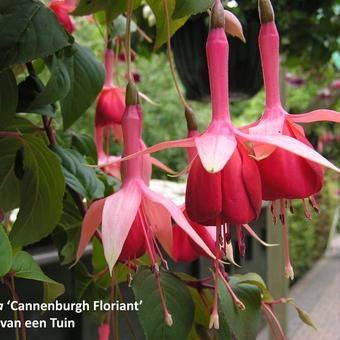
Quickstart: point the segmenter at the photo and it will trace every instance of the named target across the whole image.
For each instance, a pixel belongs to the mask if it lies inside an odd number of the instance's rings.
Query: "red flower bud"
[[[121,120],[125,109],[125,105],[124,90],[118,87],[111,87],[107,88],[103,88],[98,98],[97,102],[95,120],[95,125],[104,127],[105,126],[109,126],[113,124],[121,124]]]

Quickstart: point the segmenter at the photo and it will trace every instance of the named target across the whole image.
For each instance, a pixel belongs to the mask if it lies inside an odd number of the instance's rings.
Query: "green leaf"
[[[96,12],[105,10],[108,5],[108,3],[112,3],[116,0],[90,0],[92,1],[84,0],[80,0],[77,7],[76,8],[71,14],[75,16],[80,16],[92,14]]]
[[[18,112],[23,112],[36,113],[52,117],[54,117],[54,112],[55,110],[52,104],[41,105],[41,106],[36,105],[32,106],[32,104],[35,100],[44,90],[44,85],[39,78],[35,75],[29,75],[19,84],[18,88],[19,92],[19,96],[18,103],[16,110]]]
[[[69,193],[67,193],[64,198],[63,207],[63,212],[61,216],[60,220],[56,229],[53,234],[53,239],[58,248],[61,259],[61,264],[64,265],[72,263],[75,259],[80,237],[81,226],[83,218],[80,213],[73,199]]]
[[[214,2],[214,0],[184,0],[186,1],[181,0],[177,0],[176,3],[175,9],[172,15],[172,18],[175,19],[182,18],[182,17],[194,15],[198,13],[204,12],[212,6]]]
[[[80,0],[78,5],[76,9],[72,13],[72,15],[77,16],[81,16],[96,13],[103,10],[106,14],[105,22],[111,23],[115,18],[121,14],[125,13],[127,11],[127,7],[128,1],[126,0],[94,0],[90,1],[86,0]],[[134,9],[141,5],[141,0],[134,0]]]
[[[12,263],[12,248],[10,242],[6,233],[2,225],[0,225],[0,278],[7,274],[10,271]]]
[[[166,41],[166,19],[164,14],[164,10],[163,1],[155,0],[146,0],[147,4],[149,5],[153,12],[156,18],[156,34],[155,49],[156,49],[163,45]],[[168,0],[168,5],[170,20],[170,31],[171,37],[189,18],[189,16],[186,16],[179,19],[172,19],[171,17],[174,11],[176,3],[176,0]]]
[[[62,60],[54,56],[50,71],[51,72],[51,76],[46,85],[39,94],[38,94],[30,105],[30,112],[34,111],[34,108],[39,108],[46,105],[51,104],[65,97],[69,91],[71,86],[70,77],[67,69],[65,65]]]
[[[69,127],[83,114],[96,98],[103,85],[105,72],[102,63],[98,61],[92,52],[88,49],[77,44],[75,44],[75,53],[64,61],[71,79],[71,88],[67,95],[61,101],[61,111],[63,118],[63,124],[65,130]]]
[[[82,155],[75,150],[71,149],[65,149],[57,145],[53,145],[51,148],[60,158],[63,166],[63,171],[67,185],[77,192],[82,196],[90,200],[103,197],[105,188],[103,183],[97,178],[96,173],[94,169],[86,166],[86,162]]]
[[[34,260],[31,255],[24,251],[20,251],[15,254],[13,258],[12,269],[15,273],[15,276],[18,278],[28,279],[43,282],[44,286],[44,302],[48,303],[53,301],[65,292],[64,286],[45,275],[39,266]]]
[[[40,57],[45,57],[69,45],[72,38],[68,35],[66,31],[59,23],[54,13],[49,9],[40,1],[24,0],[2,0],[0,3],[0,25],[1,29],[0,52],[0,70],[12,65],[27,62]]]
[[[222,280],[220,278],[218,292],[220,300],[220,304],[221,310],[232,332],[238,340],[256,339],[256,338],[260,324],[261,297],[261,293],[260,289],[253,285],[241,283],[240,285],[235,278],[230,277],[231,287],[240,300],[244,303],[246,309],[242,311],[235,304],[230,294],[227,290]]]
[[[246,273],[248,274],[241,275],[237,274],[233,277],[236,278],[238,283],[244,283],[251,284],[256,286],[261,290],[262,296],[262,300],[265,302],[269,302],[273,301],[273,298],[265,283],[261,277],[256,273]]]
[[[46,145],[42,139],[34,136],[27,136],[23,139],[24,155],[24,176],[21,182],[21,200],[19,213],[11,231],[10,236],[11,241],[14,246],[24,246],[36,242],[50,234],[57,224],[61,215],[63,198],[65,187],[64,178],[59,160],[56,156]]]
[[[97,164],[97,152],[93,137],[87,134],[83,133],[76,133],[73,131],[70,133],[71,137],[71,146],[81,153],[81,154],[86,156],[86,158],[91,160],[90,164]]]
[[[194,305],[188,289],[184,283],[176,276],[168,272],[162,271],[160,273],[161,284],[168,308],[173,320],[173,325],[170,327],[164,323],[164,316],[159,292],[154,275],[148,267],[141,266],[139,269],[132,282],[132,286],[136,301],[143,301],[138,312],[139,319],[144,329],[147,338],[151,340],[174,339],[186,339],[190,333],[194,318]]]
[[[14,172],[14,164],[17,152],[21,146],[20,142],[14,138],[0,138],[0,207],[6,212],[18,207],[20,203],[20,183]]]
[[[93,278],[88,272],[86,268],[82,263],[78,263],[75,268],[75,288],[76,298],[78,302],[84,300],[89,303],[92,307],[94,301],[102,300],[104,303],[109,301],[110,295],[109,291],[101,287],[101,286],[94,282]],[[94,311],[91,307],[90,311],[86,311],[85,314],[98,324],[103,323],[108,313],[104,311]]]
[[[10,69],[6,69],[6,70],[0,73],[0,90],[1,88],[0,95],[0,128],[6,127],[11,121],[16,112],[16,108],[18,100],[18,89],[15,77],[13,73]]]

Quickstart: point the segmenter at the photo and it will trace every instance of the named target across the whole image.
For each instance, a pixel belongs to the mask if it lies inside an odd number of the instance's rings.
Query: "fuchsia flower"
[[[75,4],[71,1],[66,1],[52,0],[48,5],[48,6],[56,15],[60,24],[64,26],[67,31],[71,34],[75,29],[74,22],[72,17],[70,17],[69,13],[73,11],[75,7]]]
[[[269,1],[260,1],[260,11],[261,27],[259,37],[259,44],[263,69],[266,99],[265,111],[259,121],[247,127],[249,134],[253,137],[261,136],[266,138],[270,137],[277,140],[287,136],[300,142],[300,146],[296,144],[302,150],[301,146],[306,145],[309,149],[302,153],[295,152],[295,154],[281,148],[277,148],[259,143],[254,144],[255,157],[259,160],[258,165],[261,177],[262,189],[262,199],[271,201],[280,200],[280,217],[284,227],[286,266],[286,276],[293,278],[293,271],[289,257],[288,234],[284,212],[284,199],[303,199],[319,192],[323,184],[323,169],[320,164],[325,165],[337,171],[336,167],[321,161],[320,157],[312,156],[312,146],[306,138],[303,129],[297,122],[313,122],[321,120],[340,122],[340,113],[329,110],[317,110],[306,114],[294,115],[289,114],[282,108],[279,89],[279,37],[274,20],[274,13]],[[317,209],[312,196],[310,199],[315,209]],[[275,201],[272,208],[275,214]],[[308,209],[305,216],[309,216]]]
[[[257,122],[251,125],[248,130],[250,135],[260,135],[268,137],[273,137],[278,139],[284,136],[289,136],[297,140],[306,145],[312,150],[312,146],[306,138],[302,127],[295,123],[300,122],[312,122],[324,120],[340,122],[340,113],[330,110],[317,110],[305,114],[293,115],[289,114],[282,108],[279,89],[279,37],[273,17],[273,12],[266,22],[262,21],[259,37],[259,42],[264,78],[266,97],[266,107],[262,118]],[[323,169],[317,163],[328,166],[336,170],[334,166],[319,162],[320,158],[319,159],[307,157],[307,154],[296,155],[281,149],[269,147],[262,144],[254,144],[254,150],[255,156],[260,160],[258,164],[260,170],[262,186],[263,196],[265,200],[304,198],[316,193],[322,188]]]
[[[208,247],[188,222],[180,209],[174,203],[160,195],[155,193],[150,190],[143,179],[142,167],[143,157],[139,156],[126,162],[122,170],[122,185],[119,191],[106,198],[93,203],[90,207],[83,222],[80,242],[77,254],[77,260],[81,256],[87,244],[100,224],[102,224],[102,237],[105,257],[111,273],[116,262],[121,259],[122,254],[135,254],[136,248],[134,241],[128,242],[128,237],[135,237],[135,241],[145,242],[146,248],[156,275],[157,283],[160,291],[165,317],[165,322],[170,325],[172,324],[171,316],[167,309],[160,285],[157,262],[157,254],[162,257],[157,244],[156,238],[171,256],[173,239],[172,234],[172,218],[209,256],[215,257]],[[132,154],[141,150],[141,109],[138,103],[138,93],[135,87],[129,83],[127,91],[127,105],[122,122],[124,141],[124,156]]]
[[[173,228],[173,259],[176,261],[191,261],[195,260],[200,256],[206,256],[179,227],[175,225]],[[182,209],[185,215],[191,225],[205,242],[211,250],[215,249],[216,235],[215,226],[203,226],[190,220],[183,205]],[[237,236],[239,249],[239,253],[244,257],[244,237],[242,228],[247,230],[255,239],[265,246],[273,246],[262,241],[256,234],[249,225],[244,224],[241,226],[237,225]],[[222,255],[223,259],[227,260],[231,263],[235,264],[233,254],[232,244],[230,241],[231,236],[229,226],[227,226],[227,231],[228,235],[224,235],[222,249]],[[199,135],[197,128],[197,124],[193,112],[186,111],[186,117],[188,125],[188,137],[194,137]],[[189,166],[194,161],[197,155],[197,151],[195,147],[190,147],[186,149]]]
[[[104,86],[98,98],[97,102],[95,118],[95,136],[98,158],[98,166],[113,161],[118,161],[121,157],[110,155],[104,151],[104,142],[106,142],[107,150],[109,147],[111,138],[110,134],[110,130],[117,141],[122,142],[123,138],[121,125],[122,121],[122,117],[125,110],[125,89],[117,87],[113,84],[112,71],[112,64],[115,56],[110,48],[105,51],[105,64],[106,76]],[[147,185],[151,177],[151,163],[169,173],[173,173],[174,172],[161,162],[154,158],[145,154],[143,164],[143,176]],[[103,170],[108,174],[120,180],[121,178],[119,163],[114,163],[108,166],[103,166]],[[140,141],[142,149],[147,148],[141,139]]]

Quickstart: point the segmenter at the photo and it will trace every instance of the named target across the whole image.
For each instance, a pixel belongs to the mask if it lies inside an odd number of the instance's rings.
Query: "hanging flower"
[[[282,107],[279,88],[279,37],[274,20],[274,13],[269,0],[259,0],[259,6],[261,25],[259,36],[259,43],[264,79],[266,97],[265,112],[259,121],[248,126],[245,130],[253,137],[259,136],[279,140],[287,136],[308,147],[308,154],[312,155],[313,148],[305,136],[303,128],[296,122],[311,122],[321,120],[340,122],[340,113],[329,110],[317,110],[306,114],[294,115],[288,114]],[[292,279],[294,275],[289,256],[288,233],[284,209],[285,205],[284,199],[302,199],[309,198],[314,208],[317,209],[315,201],[312,196],[321,190],[323,183],[323,169],[320,164],[327,165],[321,162],[316,163],[316,157],[307,157],[307,152],[303,154],[288,152],[282,148],[276,148],[267,144],[259,143],[254,143],[254,153],[258,163],[261,179],[263,199],[274,201],[272,207],[275,219],[276,207],[275,200],[280,200],[280,218],[284,226],[284,230],[286,265],[286,276]],[[310,215],[304,200],[306,217]],[[332,169],[339,170],[332,165]]]
[[[157,255],[162,256],[157,245],[156,238],[171,256],[173,239],[172,234],[172,218],[209,256],[215,257],[208,247],[188,222],[180,209],[173,202],[150,190],[143,179],[142,169],[143,157],[140,156],[126,162],[122,170],[122,185],[118,192],[91,205],[87,213],[83,223],[80,242],[77,254],[77,260],[81,256],[87,244],[100,224],[102,224],[102,238],[105,257],[111,273],[115,264],[124,251],[130,254],[136,252],[133,242],[126,243],[129,234],[135,232],[131,228],[139,228],[138,238],[144,241],[155,273],[162,300],[166,324],[172,325],[171,316],[167,309],[160,285],[157,261]],[[127,105],[122,122],[124,139],[124,156],[132,154],[141,150],[141,111],[138,101],[138,93],[134,85],[129,83],[127,90]],[[125,246],[133,249],[124,249]]]
[[[113,52],[110,48],[105,51],[105,74],[106,74],[104,86],[98,98],[97,102],[95,118],[95,136],[98,159],[98,166],[110,162],[119,160],[120,156],[109,155],[109,151],[111,138],[110,131],[117,141],[122,142],[123,138],[121,123],[122,123],[122,117],[125,110],[125,89],[115,86],[113,82],[112,71],[112,66],[114,58]],[[173,171],[157,159],[148,155],[144,155],[143,160],[143,177],[148,185],[151,175],[151,164],[152,164],[169,173],[173,173]],[[119,163],[114,163],[108,166],[103,166],[102,169],[108,174],[120,180],[121,178]],[[142,150],[143,149],[147,148],[141,138],[140,142]],[[104,143],[107,150],[104,152],[104,144]]]

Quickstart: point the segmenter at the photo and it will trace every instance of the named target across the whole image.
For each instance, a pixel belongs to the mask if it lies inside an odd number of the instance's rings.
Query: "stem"
[[[136,24],[136,29],[138,33],[139,33],[141,37],[149,43],[151,44],[154,41],[137,25]]]
[[[0,137],[12,137],[20,139],[22,135],[20,132],[6,131],[0,131]]]
[[[42,119],[45,131],[49,141],[51,145],[56,145],[57,143],[53,130],[51,126],[51,120],[46,116],[42,116]]]
[[[134,0],[128,0],[127,18],[126,31],[126,65],[127,69],[128,81],[130,82],[132,81],[131,68],[131,23],[133,8]]]
[[[261,304],[262,308],[268,313],[264,315],[268,317],[268,322],[273,334],[276,339],[280,339],[284,340],[285,338],[285,336],[279,321],[271,309],[267,304],[262,301]],[[269,317],[271,317],[272,320],[275,324],[276,325],[279,332],[279,336],[281,337],[278,337],[270,321]]]
[[[235,303],[240,310],[245,310],[245,306],[242,301],[238,298],[232,289],[232,288],[227,280],[224,275],[220,270],[219,272],[220,276],[226,287],[229,293],[233,299]]]
[[[10,283],[7,278],[6,280],[5,278],[4,283],[6,284],[10,291],[12,295],[13,300],[20,302],[15,288],[14,278],[12,275],[10,278]],[[26,340],[26,335],[25,320],[23,311],[19,311],[19,316],[21,323],[21,336],[22,340]],[[17,328],[16,331],[16,340],[19,340],[19,333]],[[15,321],[18,317],[16,312],[14,312]]]
[[[163,0],[163,4],[165,13],[166,21],[166,26],[167,48],[167,54],[170,68],[173,80],[175,84],[176,89],[182,105],[185,110],[190,112],[192,111],[190,107],[186,101],[180,89],[180,87],[176,76],[175,67],[173,60],[173,55],[172,51],[170,37],[171,39],[170,24],[170,20],[168,4],[168,0]]]

